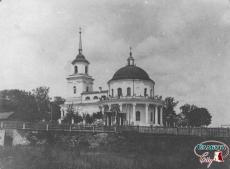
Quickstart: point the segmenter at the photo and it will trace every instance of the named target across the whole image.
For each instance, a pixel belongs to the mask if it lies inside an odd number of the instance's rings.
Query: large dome
[[[126,66],[121,68],[116,72],[111,80],[115,80],[128,79],[133,79],[148,80],[152,81],[149,77],[149,75],[142,69],[141,68],[134,65],[128,65]]]

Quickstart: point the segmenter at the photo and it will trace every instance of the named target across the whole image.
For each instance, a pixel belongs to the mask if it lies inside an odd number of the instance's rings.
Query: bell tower
[[[72,61],[73,73],[67,77],[68,89],[68,97],[78,97],[80,98],[82,93],[85,92],[89,92],[93,91],[93,83],[94,79],[89,75],[89,62],[85,57],[82,52],[82,41],[81,36],[82,32],[80,27],[79,32],[79,46],[78,53],[75,59]]]

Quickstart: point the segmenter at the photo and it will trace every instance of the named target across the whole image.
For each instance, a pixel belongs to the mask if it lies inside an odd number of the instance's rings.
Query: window
[[[76,94],[76,86],[74,86],[73,89],[73,93]]]
[[[150,120],[152,123],[153,119],[153,112],[151,112],[150,115]]]
[[[74,73],[77,74],[78,72],[78,67],[76,65],[74,68]]]
[[[90,100],[90,97],[88,96],[84,99],[86,100]]]
[[[87,85],[86,90],[87,93],[89,91],[89,87]]]
[[[140,121],[140,111],[136,111],[136,121]]]
[[[110,90],[112,91],[112,98],[114,95],[114,89]]]
[[[150,95],[152,98],[152,88],[150,91]]]
[[[96,100],[99,98],[96,96],[94,96],[93,99]]]
[[[127,89],[127,96],[131,96],[131,88],[129,86]]]
[[[88,74],[88,66],[85,66],[85,74]]]
[[[147,88],[145,88],[144,91],[144,96],[147,96]]]
[[[122,96],[122,89],[120,88],[117,89],[118,97]]]

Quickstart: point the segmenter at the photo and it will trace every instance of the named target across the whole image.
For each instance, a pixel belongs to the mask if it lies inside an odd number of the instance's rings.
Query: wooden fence
[[[177,127],[173,128],[165,127],[156,127],[134,126],[100,126],[92,125],[62,124],[46,123],[42,122],[36,123],[25,122],[13,121],[4,121],[0,122],[0,129],[15,129],[22,130],[43,131],[55,131],[76,132],[85,132],[106,133],[127,132],[147,133],[151,134],[160,135],[168,135],[189,136],[195,136],[216,137],[230,137],[230,128],[187,128]]]

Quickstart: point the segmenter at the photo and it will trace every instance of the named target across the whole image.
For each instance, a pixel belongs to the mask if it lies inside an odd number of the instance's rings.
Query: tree
[[[196,108],[192,110],[191,110],[189,114],[188,112],[187,118],[189,123],[189,127],[190,126],[194,127],[207,126],[211,124],[211,119],[212,117],[206,108]]]
[[[74,111],[73,104],[69,105],[68,104],[67,113],[63,121],[70,124],[71,124],[73,119],[74,123],[78,123],[83,121],[83,117],[79,115],[79,113]]]
[[[211,119],[212,117],[206,108],[199,108],[198,106],[186,104],[180,107],[180,109],[181,109],[179,125],[184,126],[190,126],[194,127],[207,126],[210,124],[211,124]]]
[[[61,112],[60,108],[61,109],[60,105],[63,104],[64,104],[65,100],[63,98],[56,96],[58,97],[54,97],[54,101],[50,103],[51,108],[50,112],[51,110],[52,115],[52,119],[53,121],[57,121],[61,116]]]
[[[102,112],[96,112],[98,113],[94,113],[93,112],[92,117],[94,121],[98,119],[103,119],[103,115]]]
[[[93,121],[93,117],[88,114],[86,114],[85,119],[86,123],[88,124],[92,124],[94,120]]]
[[[64,117],[63,122],[71,124],[74,114],[73,104],[69,105],[68,104],[66,116]]]
[[[32,90],[34,96],[36,101],[38,112],[38,114],[42,117],[47,120],[50,119],[49,116],[48,112],[50,111],[50,102],[49,91],[49,87],[42,86]]]
[[[180,102],[176,101],[175,100],[173,97],[166,97],[165,100],[165,107],[163,109],[163,122],[165,126],[167,124],[169,126],[174,126],[175,123],[177,119],[177,117],[176,113],[174,109],[177,105]]]
[[[13,111],[14,113],[11,117],[12,119],[26,121],[33,121],[40,120],[40,116],[37,112],[39,111],[37,109],[35,97],[30,93],[32,92],[28,92],[21,90],[14,89],[12,90],[6,90],[0,91],[0,110],[1,112],[8,111]]]

